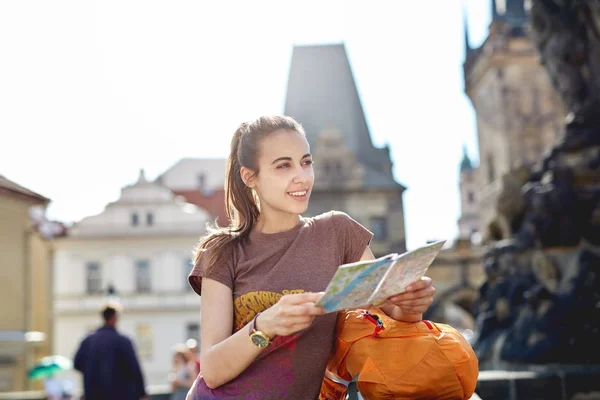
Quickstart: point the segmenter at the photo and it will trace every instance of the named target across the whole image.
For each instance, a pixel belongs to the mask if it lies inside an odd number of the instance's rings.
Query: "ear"
[[[256,176],[255,172],[250,169],[245,167],[241,167],[240,171],[240,175],[242,180],[246,186],[250,188],[254,188],[256,185]]]

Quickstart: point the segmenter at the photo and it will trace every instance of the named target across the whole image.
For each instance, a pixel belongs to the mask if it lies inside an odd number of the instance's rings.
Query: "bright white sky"
[[[0,1],[0,174],[52,199],[48,217],[68,223],[100,212],[107,203],[118,199],[120,188],[135,181],[141,167],[152,179],[183,157],[226,157],[231,135],[240,122],[264,114],[283,112],[290,57],[294,44],[345,42],[375,145],[391,144],[396,179],[406,186],[405,203],[408,248],[413,248],[429,239],[454,238],[459,214],[458,168],[464,143],[472,157],[478,158],[474,113],[463,91],[462,64],[464,57],[462,7],[467,4],[473,45],[482,43],[490,18],[489,1],[397,0],[367,2],[342,0],[262,1],[173,1],[135,0],[63,1]]]

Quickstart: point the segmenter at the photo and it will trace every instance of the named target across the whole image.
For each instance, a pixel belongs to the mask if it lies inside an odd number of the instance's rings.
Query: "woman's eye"
[[[279,169],[283,169],[289,167],[289,163],[283,163],[285,164],[280,164],[280,165],[276,167]]]
[[[313,165],[314,163],[314,161],[312,160],[307,160],[303,163],[306,165]]]

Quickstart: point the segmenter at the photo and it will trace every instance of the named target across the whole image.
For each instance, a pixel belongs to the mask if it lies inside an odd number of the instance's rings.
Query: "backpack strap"
[[[356,376],[348,385],[347,398],[345,399],[350,400],[359,400],[358,391],[356,386],[356,382],[358,378],[358,376]]]

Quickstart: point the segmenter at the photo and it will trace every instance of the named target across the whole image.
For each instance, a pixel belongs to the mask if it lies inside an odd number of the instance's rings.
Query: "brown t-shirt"
[[[203,276],[220,282],[232,289],[234,304],[233,334],[251,321],[256,314],[272,306],[285,294],[324,291],[339,265],[359,260],[373,235],[345,213],[333,211],[313,218],[302,218],[297,226],[287,232],[268,234],[252,231],[247,244],[235,244],[231,255],[224,256],[222,264],[206,275],[201,258],[194,267],[189,277],[190,284],[197,293],[201,295],[201,280]],[[277,337],[243,373],[228,383],[214,390],[209,389],[202,379],[198,380],[195,399],[317,399],[335,333],[336,313],[331,313],[316,318],[308,329],[286,337]]]

